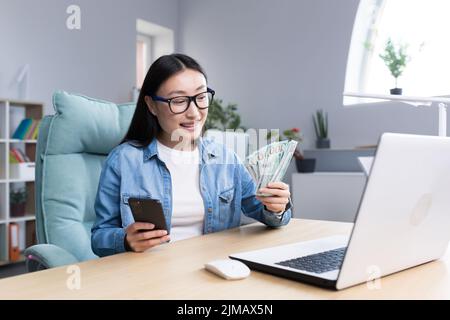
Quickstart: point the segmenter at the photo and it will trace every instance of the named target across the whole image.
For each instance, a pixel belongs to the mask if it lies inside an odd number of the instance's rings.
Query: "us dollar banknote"
[[[256,183],[258,196],[271,196],[268,194],[263,194],[258,192],[259,188],[266,187],[268,183],[281,181],[284,176],[292,158],[298,142],[293,140],[283,140],[285,141],[274,142],[261,148],[248,156],[245,162],[245,165],[248,171]]]

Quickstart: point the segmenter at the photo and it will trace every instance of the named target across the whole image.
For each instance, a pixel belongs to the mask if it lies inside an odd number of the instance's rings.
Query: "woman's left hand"
[[[265,187],[259,189],[259,193],[265,193],[273,195],[271,196],[266,196],[262,197],[257,195],[256,198],[262,202],[266,207],[270,211],[276,213],[280,213],[284,212],[289,201],[290,194],[289,189],[289,185],[282,182],[272,182]]]

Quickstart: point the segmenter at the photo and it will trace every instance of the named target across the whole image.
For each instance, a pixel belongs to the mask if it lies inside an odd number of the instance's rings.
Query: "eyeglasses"
[[[215,93],[214,89],[207,88],[207,91],[198,94],[193,96],[181,96],[175,97],[168,99],[158,96],[150,96],[155,101],[163,102],[168,103],[170,111],[175,114],[179,114],[183,113],[187,111],[192,101],[194,102],[198,109],[207,109],[211,104],[213,100]]]

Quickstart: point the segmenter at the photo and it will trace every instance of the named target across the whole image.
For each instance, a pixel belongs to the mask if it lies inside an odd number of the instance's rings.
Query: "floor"
[[[2,266],[0,268],[0,279],[3,278],[14,276],[26,273],[26,267],[25,262],[19,262],[21,263],[16,263],[8,265]]]

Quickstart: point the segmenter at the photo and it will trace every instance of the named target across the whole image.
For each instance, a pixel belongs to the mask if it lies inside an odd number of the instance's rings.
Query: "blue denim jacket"
[[[126,227],[134,222],[128,202],[129,197],[158,199],[162,205],[169,230],[171,226],[172,204],[171,176],[166,166],[158,156],[156,138],[146,147],[141,147],[137,144],[132,142],[123,143],[112,150],[103,166],[101,174],[95,202],[96,221],[92,228],[91,242],[94,253],[101,257],[126,251],[124,241]],[[214,232],[240,226],[241,211],[247,216],[257,220],[271,227],[278,227],[287,224],[291,217],[290,203],[281,217],[267,211],[261,202],[255,198],[256,186],[250,175],[235,153],[208,139],[199,138],[200,164],[200,189],[204,204],[205,212],[203,234]]]

